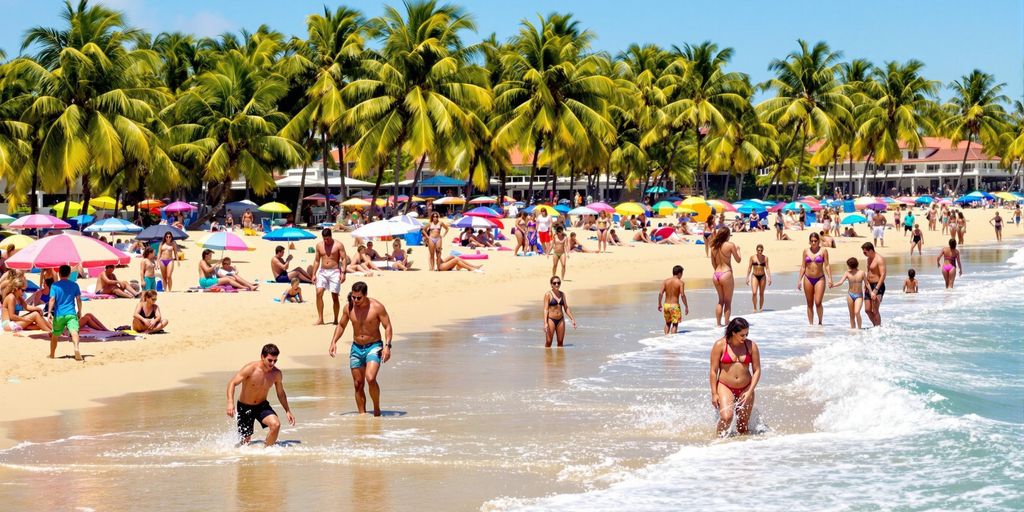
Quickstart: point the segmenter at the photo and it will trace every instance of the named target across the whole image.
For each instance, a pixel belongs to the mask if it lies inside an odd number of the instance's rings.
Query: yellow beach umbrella
[[[682,201],[679,206],[689,208],[693,210],[700,220],[704,220],[707,216],[711,214],[711,208],[703,197],[697,196],[689,196]]]
[[[434,201],[433,204],[438,205],[462,205],[466,203],[465,199],[458,197],[445,197]]]
[[[426,199],[416,196],[412,196],[410,199],[410,201],[415,203],[424,202],[426,201]]]
[[[56,213],[58,215],[63,215],[65,206],[67,202],[69,216],[76,216],[80,214],[82,207],[81,203],[72,201],[70,202],[62,201],[50,207],[52,212]],[[89,214],[95,214],[96,209],[90,206],[86,213]]]
[[[551,206],[544,204],[540,204],[535,206],[533,213],[535,215],[539,213],[539,211],[543,210],[547,212],[551,216],[560,216],[560,213],[556,209]]]
[[[370,202],[357,197],[353,197],[339,204],[344,207],[357,208],[361,208],[365,207],[370,206]]]
[[[110,210],[114,209],[116,205],[116,201],[114,198],[107,196],[99,196],[101,197],[92,198],[89,202],[90,206],[101,209],[106,210]]]
[[[269,202],[258,207],[258,211],[268,213],[291,213],[292,211],[289,207],[279,202]]]
[[[623,215],[643,215],[645,212],[643,206],[638,203],[634,202],[625,202],[615,206],[615,210],[618,214]]]
[[[1008,192],[995,192],[993,195],[1000,199],[1007,201],[1014,202],[1018,202],[1022,200],[1020,198]]]
[[[678,214],[694,215],[698,214],[696,213],[698,212],[691,208],[682,206],[679,206],[673,211]]]
[[[6,250],[9,245],[13,244],[16,250],[20,250],[36,240],[23,234],[14,234],[7,237],[0,241],[0,247]]]

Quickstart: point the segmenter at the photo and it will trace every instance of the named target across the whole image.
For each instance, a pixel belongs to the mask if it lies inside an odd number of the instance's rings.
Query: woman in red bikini
[[[736,431],[740,434],[747,434],[750,415],[754,404],[755,388],[761,376],[761,370],[758,347],[756,343],[748,339],[749,325],[745,319],[738,317],[730,321],[725,331],[725,335],[713,344],[710,360],[710,384],[712,405],[719,410],[719,421],[717,425],[718,436],[724,435],[729,428],[736,413]]]
[[[807,312],[809,325],[814,325],[814,311],[817,311],[819,325],[822,325],[823,306],[822,302],[826,287],[832,280],[827,249],[820,247],[820,234],[812,232],[809,237],[810,248],[803,250],[797,288],[804,291],[807,304]]]

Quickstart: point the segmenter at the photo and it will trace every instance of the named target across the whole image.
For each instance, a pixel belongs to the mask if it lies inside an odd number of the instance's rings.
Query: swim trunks
[[[884,227],[880,226],[876,226],[872,228],[873,238],[882,239],[884,239]]]
[[[275,282],[280,283],[289,283],[290,279],[287,272],[283,272],[275,277]]]
[[[79,319],[77,314],[70,314],[68,315],[59,315],[54,318],[52,326],[52,334],[60,336],[64,332],[65,328],[70,332],[79,332]]]
[[[144,291],[153,290],[157,290],[157,283],[155,275],[154,277],[144,277]]]
[[[877,297],[880,299],[884,296],[886,290],[884,282],[880,283],[874,283],[868,282],[868,287],[869,291],[875,291]]]
[[[379,339],[378,341],[365,344],[352,343],[350,351],[350,369],[365,367],[368,362],[372,362],[381,363],[381,359],[380,354],[383,348],[383,342]]]
[[[316,289],[326,289],[332,293],[336,294],[340,293],[341,288],[341,284],[343,280],[340,269],[322,269],[322,268],[317,271],[316,281],[315,285]]]
[[[206,289],[218,284],[218,278],[214,277],[204,277],[199,279],[199,283],[198,283],[201,288]]]
[[[666,324],[678,324],[681,320],[681,307],[677,304],[663,304],[663,313],[664,319]]]
[[[243,438],[252,436],[254,429],[254,422],[258,421],[263,429],[268,428],[264,421],[267,416],[276,416],[276,413],[270,405],[268,401],[264,400],[263,402],[253,405],[245,404],[239,401],[236,406],[237,427],[239,435]]]

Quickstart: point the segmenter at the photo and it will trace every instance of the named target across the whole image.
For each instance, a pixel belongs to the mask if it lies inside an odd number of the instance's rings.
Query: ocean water
[[[483,510],[586,510],[590,511],[717,510],[909,510],[1004,511],[1024,508],[1024,249],[1003,247],[971,250],[971,254],[996,250],[1002,257],[997,263],[972,263],[953,291],[943,290],[941,276],[930,270],[920,277],[922,294],[899,294],[903,274],[892,275],[882,307],[883,327],[856,332],[848,329],[845,299],[827,301],[824,328],[807,327],[804,307],[746,315],[752,325],[750,337],[759,343],[765,377],[758,389],[755,420],[759,435],[718,440],[697,440],[677,445],[671,454],[650,465],[603,476],[590,491],[526,499],[509,496],[487,501]],[[695,382],[694,376],[707,373],[708,346],[718,330],[705,320],[683,323],[686,333],[640,340],[642,348],[613,356],[598,375],[573,384],[594,391],[656,375],[648,402],[628,413],[635,423],[656,422],[677,430],[711,422],[707,378]],[[921,266],[930,269],[933,258],[923,258]],[[670,364],[672,372],[649,371]]]

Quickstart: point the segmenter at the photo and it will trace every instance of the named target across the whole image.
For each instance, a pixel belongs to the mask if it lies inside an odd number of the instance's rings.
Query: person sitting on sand
[[[132,323],[132,329],[137,332],[142,333],[159,333],[168,325],[169,321],[163,318],[159,308],[156,303],[158,295],[155,290],[148,290],[142,293],[142,297],[137,306],[134,313]]]
[[[254,285],[239,275],[239,270],[233,265],[230,257],[224,257],[221,261],[221,265],[216,270],[217,277],[234,277],[243,287],[255,289]]]
[[[49,331],[52,327],[43,314],[45,310],[40,306],[27,304],[24,299],[24,292],[27,282],[23,274],[19,271],[9,271],[0,282],[0,294],[3,298],[2,309],[2,316],[0,316],[0,327],[3,331],[12,332],[24,330],[38,330]],[[18,314],[19,309],[25,312],[23,316]]]
[[[859,237],[855,230],[852,226],[847,226],[844,231],[843,234],[844,237]]]
[[[383,256],[375,250],[372,241],[367,241],[365,245],[366,245],[366,254],[370,259],[372,261],[376,261],[385,260],[387,257]]]
[[[412,250],[411,248],[406,251],[402,250],[400,238],[392,241],[392,254],[387,255],[387,259],[392,262],[392,268],[402,271],[409,270],[411,269],[412,261],[409,256],[411,255]]]
[[[287,283],[296,278],[302,282],[308,284],[313,283],[312,272],[312,265],[307,266],[306,268],[298,267],[288,270],[288,265],[293,258],[290,254],[285,259],[284,254],[286,249],[280,245],[275,247],[275,255],[271,261],[272,273],[275,277],[275,282],[282,283]]]
[[[369,267],[365,266],[364,260],[365,246],[360,245],[357,247],[356,254],[351,259],[349,263],[345,268],[345,272],[349,273],[364,272],[370,271]]]
[[[254,292],[258,287],[258,284],[250,285],[244,285],[235,275],[216,276],[216,270],[212,263],[213,250],[207,249],[203,251],[203,253],[198,265],[199,273],[200,271],[199,287],[203,289],[208,289],[215,285],[225,286],[229,286],[240,289],[247,289]]]
[[[302,296],[301,285],[300,287],[301,281],[297,278],[292,278],[289,289],[284,292],[280,301],[282,303],[300,303],[304,302]]]
[[[474,265],[467,262],[456,256],[448,256],[441,261],[438,268],[441,271],[466,270],[478,272],[482,272],[481,265]]]
[[[634,242],[651,243],[651,239],[646,229],[638,229],[636,233],[634,234],[633,239]]]
[[[828,231],[823,230],[819,231],[820,241],[822,247],[831,248],[836,248],[836,244],[834,239],[828,234]]]
[[[672,233],[672,234],[654,243],[663,244],[676,245],[685,243],[686,241],[681,232],[681,228],[677,226]]]
[[[596,252],[585,248],[578,240],[575,232],[571,232],[569,238],[569,250],[573,252],[586,253],[591,253]]]
[[[249,363],[242,367],[229,382],[227,390],[227,406],[226,413],[228,417],[235,417],[237,411],[237,429],[241,445],[249,444],[254,428],[254,422],[259,422],[262,427],[269,430],[263,447],[274,445],[277,440],[281,425],[276,413],[266,399],[271,386],[275,386],[278,399],[285,411],[289,424],[295,426],[295,420],[290,410],[283,384],[283,374],[276,366],[280,352],[275,344],[267,344],[262,348],[260,360]],[[242,385],[240,398],[235,403],[235,387]]]
[[[98,293],[124,298],[136,298],[140,292],[138,284],[134,283],[130,284],[124,281],[119,281],[114,273],[115,265],[107,265],[98,278],[96,286]]]
[[[614,246],[623,246],[621,240],[617,234],[614,228],[610,230],[608,244]],[[641,228],[640,231],[644,231]]]
[[[460,234],[459,242],[462,247],[471,247],[471,242],[473,235],[473,229],[468,227],[464,228]]]
[[[494,243],[490,239],[488,235],[487,230],[483,229],[479,229],[477,233],[470,238],[470,247],[476,248],[480,248],[493,247]]]

